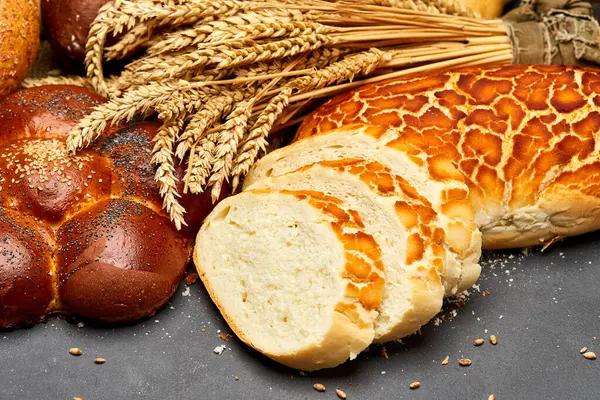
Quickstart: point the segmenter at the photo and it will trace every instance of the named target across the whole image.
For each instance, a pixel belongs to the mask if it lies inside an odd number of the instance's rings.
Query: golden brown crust
[[[40,14],[38,2],[34,0],[2,0],[0,4],[0,97],[10,93],[16,89],[24,78],[35,59],[39,45],[40,27]]]
[[[154,313],[174,292],[190,259],[194,236],[202,220],[213,209],[209,196],[184,196],[181,200],[190,211],[190,227],[176,232],[162,206],[162,202],[154,181],[154,170],[150,163],[152,140],[157,131],[158,123],[141,123],[135,126],[107,132],[104,139],[73,156],[65,151],[66,135],[82,116],[104,100],[86,89],[72,86],[49,86],[29,89],[8,96],[0,101],[0,237],[8,241],[7,254],[0,254],[0,328],[36,321],[49,312],[68,312],[90,318],[115,322],[134,320]],[[176,177],[184,177],[184,166],[176,169]],[[23,281],[23,269],[31,271]]]
[[[590,178],[591,163],[599,159],[596,136],[600,128],[600,74],[593,70],[558,65],[540,66],[513,65],[499,68],[469,69],[394,80],[367,86],[335,98],[323,106],[306,120],[296,135],[297,140],[352,124],[370,124],[397,128],[397,136],[386,145],[426,160],[431,176],[439,180],[464,179],[470,190],[470,200],[478,213],[478,221],[484,232],[484,245],[487,246],[485,228],[493,229],[506,216],[547,201],[546,197],[567,184],[578,188],[571,193],[596,197],[594,180]],[[558,230],[551,226],[541,229],[540,238],[533,235],[522,241],[511,238],[506,243],[509,247],[536,244],[547,236],[568,234],[569,229]],[[496,236],[493,247],[503,246],[501,236]],[[591,223],[586,230],[599,228]],[[549,212],[560,212],[550,207]]]

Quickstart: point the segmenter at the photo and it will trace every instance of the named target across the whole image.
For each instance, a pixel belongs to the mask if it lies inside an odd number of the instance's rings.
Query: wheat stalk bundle
[[[300,121],[317,101],[356,86],[403,75],[454,67],[512,63],[512,46],[502,21],[477,19],[453,0],[357,0],[335,1],[313,0],[280,1],[200,0],[118,0],[104,6],[92,26],[87,43],[86,65],[87,77],[86,84],[111,100],[99,106],[70,133],[67,144],[71,152],[83,148],[103,133],[107,125],[130,120],[137,115],[157,115],[163,125],[156,137],[152,160],[157,165],[156,178],[167,210],[178,228],[185,224],[184,209],[179,205],[174,165],[180,161],[187,165],[183,192],[196,193],[209,189],[214,200],[218,198],[225,182],[231,182],[234,189],[251,166],[269,148],[269,134]],[[118,76],[104,78],[103,61],[136,55]],[[105,47],[110,34],[119,38],[115,44]]]

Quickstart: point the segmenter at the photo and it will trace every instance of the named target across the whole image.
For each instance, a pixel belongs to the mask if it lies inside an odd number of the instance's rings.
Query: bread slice
[[[366,230],[381,246],[382,260],[385,267],[385,282],[383,298],[375,325],[375,343],[399,339],[415,332],[437,314],[441,308],[444,291],[440,277],[444,269],[446,252],[451,251],[443,246],[444,231],[435,224],[437,216],[428,201],[417,194],[403,178],[394,175],[382,164],[359,159],[346,159],[335,161],[324,161],[278,177],[260,180],[248,189],[297,190],[317,191],[340,199],[351,208],[359,211]],[[420,216],[414,220],[415,212]]]
[[[349,159],[361,159],[375,161],[387,167],[392,173],[405,179],[417,192],[427,199],[438,214],[439,223],[446,233],[445,242],[452,251],[447,254],[443,279],[446,296],[451,296],[470,288],[477,280],[481,271],[478,261],[481,254],[481,235],[474,221],[474,210],[468,199],[469,192],[461,176],[451,164],[440,163],[446,178],[442,180],[432,178],[428,164],[419,159],[419,155],[414,155],[387,145],[397,136],[396,130],[362,125],[358,126],[348,126],[326,134],[311,137],[294,143],[289,146],[273,151],[257,162],[245,178],[244,188],[250,187],[257,182],[265,178],[279,176],[318,162]]]
[[[244,189],[250,186],[255,182],[265,178],[278,176],[320,161],[360,158],[377,161],[391,168],[394,174],[402,176],[420,193],[429,193],[428,199],[435,208],[439,208],[443,202],[441,196],[446,188],[467,188],[461,180],[449,179],[442,182],[432,178],[426,166],[416,157],[384,145],[397,137],[397,132],[393,129],[385,130],[378,127],[371,127],[367,125],[343,127],[331,132],[307,138],[271,152],[255,163],[244,179]]]
[[[383,292],[384,278],[380,245],[365,230],[360,216],[340,199],[313,191],[251,190],[223,200],[207,218],[197,237],[194,259],[199,274],[213,300],[233,330],[245,343],[284,365],[303,370],[314,370],[337,366],[349,358],[353,359],[372,342],[374,335],[374,323]]]

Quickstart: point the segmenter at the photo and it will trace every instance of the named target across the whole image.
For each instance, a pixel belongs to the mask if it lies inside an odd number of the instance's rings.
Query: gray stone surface
[[[386,345],[388,359],[383,358],[380,346],[337,369],[303,375],[272,362],[246,347],[235,338],[230,339],[222,355],[214,354],[213,349],[223,343],[217,331],[230,333],[200,282],[187,289],[182,286],[169,305],[152,318],[130,326],[112,327],[86,325],[80,329],[76,320],[71,322],[56,318],[28,329],[0,332],[0,399],[71,399],[77,396],[86,400],[103,399],[336,399],[335,388],[342,388],[351,399],[486,399],[492,393],[499,399],[600,399],[597,381],[600,376],[600,360],[588,361],[578,352],[583,345],[600,355],[600,234],[592,234],[562,242],[543,253],[537,250],[525,255],[518,251],[486,254],[480,289],[491,291],[488,297],[472,289],[467,304],[457,310],[454,320],[448,321],[452,307],[445,309],[446,321],[437,326],[431,323],[418,335],[400,344]],[[318,393],[311,387],[318,381],[328,386],[326,393]],[[70,347],[81,347],[83,355],[75,357],[67,353]],[[472,343],[475,337],[487,338],[484,346],[474,347]],[[412,391],[407,387],[415,379],[422,383],[420,390]],[[459,358],[471,358],[471,367],[459,367]],[[493,347],[487,340],[490,334],[496,334],[500,343]],[[107,359],[105,365],[94,365],[95,356]],[[450,355],[450,363],[442,367],[441,360]]]

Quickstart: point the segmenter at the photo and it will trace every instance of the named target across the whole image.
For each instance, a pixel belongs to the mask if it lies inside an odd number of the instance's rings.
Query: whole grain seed
[[[582,354],[586,352],[587,352],[587,347],[584,347],[580,349],[580,353]]]
[[[492,345],[496,345],[498,341],[497,342],[497,337],[495,335],[491,335],[490,338],[490,342]]]
[[[97,358],[93,361],[97,364],[103,364],[107,361],[103,358]]]
[[[484,340],[481,338],[476,338],[474,342],[474,346],[480,346],[484,344]]]
[[[78,356],[82,354],[82,353],[81,349],[77,348],[70,348],[69,351],[69,353],[75,356]]]
[[[347,399],[347,396],[345,392],[339,389],[336,389],[336,394],[339,398],[343,400]]]
[[[495,400],[495,397],[492,393],[490,396],[489,394],[488,400]]]
[[[595,353],[590,351],[588,351],[583,354],[584,357],[589,360],[595,360],[597,357]]]
[[[463,366],[470,366],[472,362],[470,359],[460,359],[459,362],[460,365]]]
[[[419,388],[420,388],[421,384],[419,383],[421,382],[416,381],[412,382],[409,386],[410,389],[415,390]]]
[[[313,388],[319,392],[324,392],[326,389],[325,385],[324,385],[320,383],[315,383],[313,386]]]

